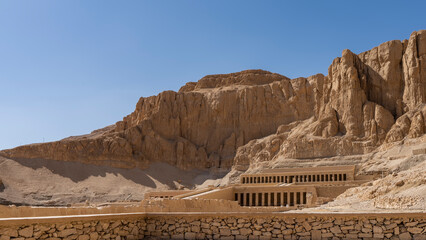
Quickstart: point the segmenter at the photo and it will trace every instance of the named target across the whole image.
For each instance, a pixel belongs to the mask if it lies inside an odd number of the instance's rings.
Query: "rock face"
[[[184,169],[193,168],[226,167],[230,168],[237,148],[251,140],[269,135],[275,132],[278,126],[312,117],[315,100],[311,96],[312,89],[306,79],[291,80],[283,76],[260,70],[249,70],[243,72],[221,75],[206,76],[197,83],[188,83],[178,92],[169,91],[163,92],[156,96],[140,99],[136,106],[136,110],[121,121],[112,126],[97,131],[87,136],[74,137],[56,142],[23,146],[2,152],[5,156],[21,158],[43,158],[70,161],[80,161],[97,164],[102,164],[125,167],[146,167],[151,162],[159,161],[166,162]]]
[[[116,124],[83,136],[73,137],[50,143],[26,145],[14,149],[1,151],[1,155],[12,158],[38,158],[80,162],[121,167],[146,167],[153,162],[165,162],[183,169],[216,167],[246,169],[252,164],[261,161],[269,161],[277,157],[292,158],[308,158],[367,153],[384,144],[421,136],[425,133],[426,103],[426,31],[413,32],[408,40],[387,42],[366,52],[357,55],[345,49],[341,58],[336,58],[329,68],[327,77],[320,74],[305,78],[289,79],[281,75],[259,70],[249,70],[236,73],[206,76],[197,82],[189,82],[177,92],[167,91],[155,96],[139,99],[135,111]]]
[[[384,144],[402,140],[407,137],[413,138],[422,136],[425,132],[426,102],[425,98],[426,88],[426,68],[425,64],[426,56],[424,49],[426,45],[426,30],[412,33],[409,40],[387,42],[366,52],[356,55],[348,50],[344,50],[341,58],[336,58],[329,68],[328,76],[317,75],[307,78],[313,90],[315,105],[314,115],[310,119],[281,126],[277,129],[276,133],[260,140],[254,140],[239,149],[235,158],[235,168],[245,170],[253,163],[270,160],[281,157],[286,158],[314,158],[367,153]]]

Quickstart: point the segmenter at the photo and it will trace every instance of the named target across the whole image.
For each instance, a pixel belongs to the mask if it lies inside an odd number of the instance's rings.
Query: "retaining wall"
[[[52,240],[65,239],[93,240],[102,239],[241,239],[389,239],[426,239],[426,213],[396,214],[318,214],[264,213],[219,213],[213,214],[191,213],[175,213],[171,214],[159,213],[139,214],[112,214],[77,216],[32,218],[0,219],[0,240],[17,239],[48,239]]]

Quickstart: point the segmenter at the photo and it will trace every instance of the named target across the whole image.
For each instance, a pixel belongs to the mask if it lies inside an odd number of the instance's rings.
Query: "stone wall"
[[[19,239],[48,239],[52,240],[65,239],[93,240],[102,239],[238,239],[354,239],[426,239],[426,214],[402,215],[394,214],[380,215],[365,215],[359,214],[355,215],[341,214],[332,215],[328,214],[278,214],[255,214],[250,216],[242,214],[211,215],[193,214],[152,214],[148,215],[144,214],[136,216],[108,217],[72,220],[62,219],[39,220],[33,219],[26,224],[9,222],[5,224],[0,221],[0,240]]]

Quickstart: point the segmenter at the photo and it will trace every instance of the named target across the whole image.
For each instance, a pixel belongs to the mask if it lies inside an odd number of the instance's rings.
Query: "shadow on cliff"
[[[152,163],[149,168],[145,169],[134,168],[132,169],[126,169],[104,166],[100,166],[75,162],[70,162],[42,159],[17,159],[15,158],[10,160],[12,160],[24,166],[35,170],[38,169],[45,168],[49,170],[53,173],[69,179],[76,183],[83,181],[91,177],[106,177],[107,174],[112,174],[116,176],[121,176],[126,179],[147,187],[154,188],[158,187],[154,180],[168,186],[172,189],[177,188],[177,183],[186,187],[192,187],[196,184],[201,184],[206,180],[219,178],[224,176],[213,176],[207,171],[197,170],[185,171],[177,168],[166,163]]]
[[[13,160],[22,165],[37,170],[35,169],[45,168],[49,170],[53,173],[72,180],[74,182],[80,182],[92,176],[97,177],[106,177],[107,174],[113,174],[117,176],[120,175],[124,178],[132,181],[138,184],[148,187],[155,188],[156,186],[155,182],[141,169],[123,169],[104,166],[91,165],[75,162],[68,162],[52,160],[40,159],[18,159],[14,158]]]
[[[370,66],[362,61],[359,56],[354,54],[356,58],[356,66],[359,78],[360,86],[364,92],[366,96],[368,101],[375,103],[383,107],[391,113],[395,118],[397,114],[396,109],[396,99],[392,99],[392,97],[396,98],[396,96],[389,96],[383,93],[384,89],[390,88],[389,84],[393,84],[382,77],[379,72],[378,72]],[[401,85],[397,92],[402,93],[403,89],[403,81],[401,78]],[[366,76],[366,78],[362,78],[362,75]],[[402,94],[400,97],[402,98]],[[394,102],[390,100],[394,100]]]

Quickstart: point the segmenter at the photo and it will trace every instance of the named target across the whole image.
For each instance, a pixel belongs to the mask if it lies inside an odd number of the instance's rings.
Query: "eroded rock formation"
[[[260,70],[249,70],[236,73],[206,76],[197,82],[189,82],[177,92],[167,91],[155,96],[139,99],[135,111],[116,124],[93,132],[88,135],[67,138],[56,142],[27,145],[0,152],[4,156],[12,158],[38,158],[81,162],[122,167],[146,167],[153,162],[165,162],[183,169],[216,167],[246,169],[253,163],[260,161],[269,161],[277,157],[292,158],[308,158],[367,153],[384,144],[421,136],[425,133],[426,105],[426,31],[413,32],[408,40],[386,42],[375,48],[357,55],[348,50],[344,50],[341,58],[336,58],[329,68],[327,77],[320,74],[305,78],[289,79],[281,75]]]

